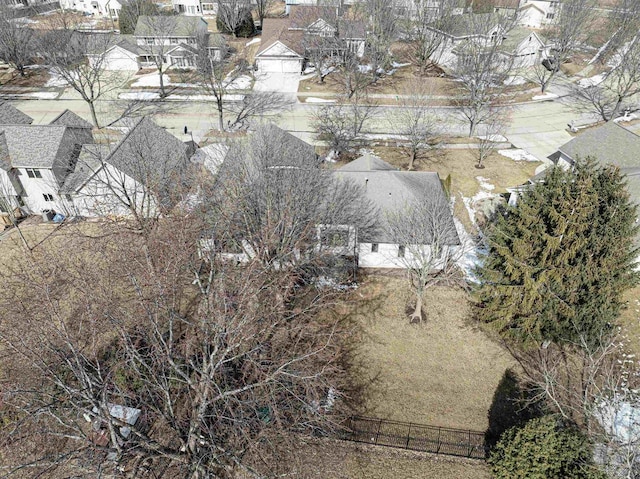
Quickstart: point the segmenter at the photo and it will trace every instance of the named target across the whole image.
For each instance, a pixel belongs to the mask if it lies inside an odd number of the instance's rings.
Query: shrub
[[[549,415],[541,418],[533,419],[520,428],[512,428],[505,432],[493,451],[489,459],[495,479],[603,479],[607,477],[593,464],[591,446],[586,437],[575,428],[564,425],[557,416]]]

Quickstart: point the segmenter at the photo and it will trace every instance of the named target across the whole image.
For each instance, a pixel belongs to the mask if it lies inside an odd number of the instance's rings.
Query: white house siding
[[[399,245],[395,244],[381,243],[377,244],[377,252],[372,252],[372,243],[359,243],[358,248],[358,266],[365,268],[387,268],[402,269],[406,268],[408,261],[412,261],[413,256],[411,251],[417,251],[417,247],[422,249],[422,257],[428,257],[431,245],[411,246],[405,246],[404,257],[399,257]],[[450,247],[445,245],[443,257],[450,253]],[[436,269],[441,268],[443,265],[436,265]]]
[[[127,205],[127,197],[134,204],[136,213],[142,216],[155,216],[156,212],[155,202],[145,187],[130,177],[109,165],[104,165],[78,192],[73,195],[73,209],[75,214],[80,216],[91,217],[109,216],[126,217],[132,216],[132,211]]]
[[[557,15],[558,6],[558,2],[554,2],[535,0],[524,0],[518,13],[518,25],[534,28],[540,28],[554,21],[554,16]]]
[[[33,212],[37,214],[47,209],[61,209],[60,198],[58,194],[58,183],[51,169],[38,169],[42,177],[40,178],[32,178],[28,177],[26,168],[18,168],[19,178],[24,190],[23,200],[26,206]],[[43,197],[46,194],[53,196],[53,201],[48,201]]]
[[[523,68],[530,67],[538,63],[548,56],[548,53],[546,48],[535,34],[532,33],[518,45],[513,53],[514,67],[519,68]]]
[[[199,0],[172,0],[173,9],[177,12],[186,16],[202,16],[202,6]]]
[[[106,70],[129,71],[136,71],[140,69],[137,55],[118,46],[116,46],[107,53],[104,58],[104,66]]]
[[[6,202],[8,204],[12,207],[18,206],[16,199],[16,197],[18,194],[15,190],[8,173],[4,170],[0,168],[0,201]]]
[[[121,9],[121,5],[118,0],[61,0],[60,4],[63,9],[68,9],[80,11],[88,14],[102,16],[106,16],[110,15],[114,18],[118,18]]]

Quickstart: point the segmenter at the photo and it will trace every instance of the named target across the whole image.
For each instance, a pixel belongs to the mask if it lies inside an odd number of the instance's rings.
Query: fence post
[[[410,437],[411,427],[412,424],[410,422],[409,425],[408,430],[406,443],[405,448],[409,448]]]
[[[382,423],[382,419],[380,419],[378,423],[378,427],[375,438],[375,443],[377,446],[378,442],[378,438],[379,436]]]
[[[441,444],[441,427],[438,427],[438,433],[437,444],[437,448],[436,453],[438,453],[440,452]]]
[[[468,433],[468,457],[471,457],[472,446],[471,445],[471,430],[469,430]]]

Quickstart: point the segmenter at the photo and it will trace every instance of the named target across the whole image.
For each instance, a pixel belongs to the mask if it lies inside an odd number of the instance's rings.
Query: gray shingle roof
[[[190,37],[195,36],[198,30],[207,30],[207,22],[200,17],[190,16],[139,16],[134,33],[135,36],[150,37],[168,37],[172,36],[179,37]]]
[[[22,168],[28,167],[37,168],[52,168],[56,159],[67,128],[59,125],[11,125],[9,126],[1,126],[0,130],[4,130],[6,143],[11,157],[11,162],[13,167]]]
[[[444,21],[441,19],[429,26],[436,28],[442,28],[443,32],[451,36],[458,38],[475,35],[487,35],[491,29],[500,23],[500,16],[491,13],[481,14],[467,13],[448,17]]]
[[[5,137],[4,131],[0,131],[0,168],[8,172],[11,168],[11,161],[8,148]]]
[[[601,164],[610,164],[620,167],[622,170],[640,168],[640,136],[613,122],[609,122],[599,127],[587,130],[583,132],[557,150],[574,160],[591,156]],[[556,153],[549,158],[557,157]]]
[[[171,195],[171,188],[181,189],[177,182],[183,180],[183,174],[188,165],[187,153],[187,146],[181,141],[146,117],[139,120],[114,148],[104,161],[155,192],[163,201]]]
[[[60,190],[60,194],[68,194],[77,192],[102,165],[102,161],[107,157],[110,151],[107,145],[91,144],[86,144],[82,146],[74,171],[67,176]]]
[[[28,125],[32,123],[33,119],[13,106],[8,102],[0,99],[0,124],[5,125]]]
[[[59,125],[71,127],[76,128],[88,129],[92,129],[93,125],[82,118],[76,114],[67,109],[50,122],[50,125]]]
[[[378,224],[378,231],[369,238],[362,238],[365,242],[396,244],[401,243],[400,238],[394,238],[386,225],[385,212],[390,213],[400,212],[409,204],[429,198],[441,207],[449,209],[449,203],[447,199],[438,174],[434,172],[414,172],[394,170],[390,165],[380,159],[362,157],[337,170],[336,174],[341,178],[349,180],[364,188],[367,198],[375,204],[381,212]],[[447,211],[442,215],[443,229],[451,233],[446,244],[453,245],[459,244],[451,212]],[[432,238],[424,237],[424,244],[429,244]]]

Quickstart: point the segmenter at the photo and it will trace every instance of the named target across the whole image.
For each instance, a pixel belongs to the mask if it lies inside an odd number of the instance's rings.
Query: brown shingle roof
[[[300,55],[304,55],[304,48],[302,44],[303,31],[289,31],[290,22],[290,18],[265,18],[262,33],[262,40],[260,48],[257,53],[258,55],[266,50],[279,41]]]

